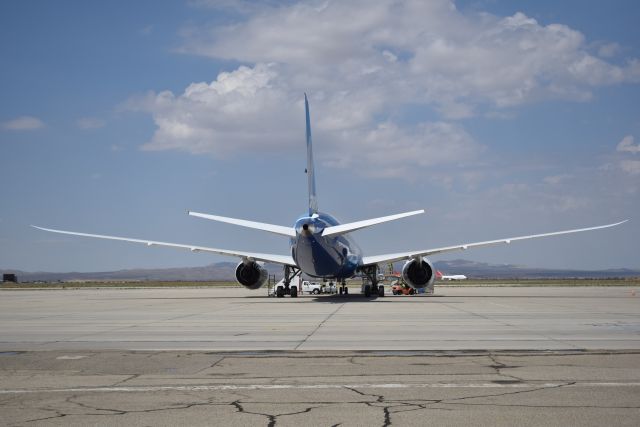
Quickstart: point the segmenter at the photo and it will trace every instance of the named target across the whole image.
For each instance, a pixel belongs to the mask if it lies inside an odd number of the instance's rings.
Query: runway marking
[[[517,383],[513,384],[491,383],[440,383],[406,384],[393,383],[373,384],[369,383],[359,384],[260,384],[234,385],[186,385],[164,386],[138,386],[116,387],[111,386],[101,387],[85,387],[50,389],[13,389],[0,390],[0,395],[5,394],[62,393],[93,392],[101,393],[120,392],[150,392],[173,391],[186,391],[190,392],[207,391],[250,390],[269,390],[340,389],[344,388],[367,389],[401,389],[424,388],[489,388],[493,389],[508,388],[537,388],[541,387],[548,388],[564,386],[569,387],[640,387],[640,382],[579,382],[575,383],[558,382],[554,383]]]

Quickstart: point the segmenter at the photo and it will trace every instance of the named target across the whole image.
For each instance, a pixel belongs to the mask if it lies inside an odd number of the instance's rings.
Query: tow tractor
[[[401,280],[399,280],[391,287],[393,295],[413,295],[416,293],[415,289],[409,286]]]

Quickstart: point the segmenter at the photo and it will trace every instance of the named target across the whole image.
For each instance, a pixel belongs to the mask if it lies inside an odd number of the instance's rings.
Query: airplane
[[[450,280],[448,281],[455,280],[466,280],[468,276],[459,274],[457,275],[445,275],[441,272],[440,271],[436,271],[436,278],[439,280]]]
[[[269,232],[289,238],[289,253],[281,255],[180,244],[115,236],[84,233],[33,226],[38,229],[54,233],[138,243],[153,246],[173,247],[198,252],[206,252],[242,258],[235,271],[235,277],[240,284],[249,289],[256,290],[268,282],[268,275],[263,263],[276,263],[284,266],[284,283],[276,288],[276,296],[281,298],[287,295],[294,298],[298,296],[297,286],[290,286],[292,278],[302,273],[312,277],[328,279],[340,283],[339,294],[348,295],[348,289],[344,281],[358,274],[368,279],[368,283],[361,288],[366,297],[384,296],[384,286],[378,284],[378,264],[405,260],[401,275],[406,283],[418,290],[431,286],[436,278],[434,267],[427,257],[438,254],[529,239],[602,229],[620,225],[628,220],[605,225],[471,243],[466,243],[443,247],[375,255],[364,255],[350,234],[356,230],[424,213],[423,209],[343,224],[331,215],[319,211],[317,197],[310,122],[309,104],[306,93],[304,96],[306,127],[308,206],[308,212],[297,219],[292,227],[283,226],[190,211],[188,215],[201,218]]]

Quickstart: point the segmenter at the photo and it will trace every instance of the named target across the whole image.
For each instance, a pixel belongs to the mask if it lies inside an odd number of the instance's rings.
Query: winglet
[[[304,94],[305,100],[306,126],[307,163],[306,171],[308,179],[309,209],[309,217],[318,212],[315,180],[313,156],[312,149],[312,144],[310,120],[309,106],[306,93]]]

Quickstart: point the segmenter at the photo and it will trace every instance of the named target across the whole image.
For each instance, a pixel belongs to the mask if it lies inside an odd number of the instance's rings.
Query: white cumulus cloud
[[[44,122],[36,117],[28,116],[21,116],[3,123],[2,126],[4,129],[17,131],[30,130],[35,130],[44,127]]]
[[[511,118],[512,107],[549,99],[588,100],[598,86],[640,81],[640,62],[631,58],[621,65],[607,62],[605,55],[593,56],[583,34],[563,24],[543,24],[520,12],[504,17],[483,13],[463,13],[449,0],[384,0],[376,2],[357,0],[336,2],[302,1],[276,4],[229,0],[221,3],[199,0],[197,6],[227,7],[240,12],[232,24],[185,28],[181,51],[246,64],[219,74],[213,81],[192,83],[180,93],[166,92],[150,93],[129,102],[129,107],[151,113],[158,128],[144,150],[180,150],[223,157],[239,152],[283,149],[299,144],[303,130],[303,91],[310,95],[314,139],[330,149],[318,154],[318,160],[334,167],[350,167],[368,174],[401,175],[388,164],[402,164],[409,172],[436,165],[468,165],[484,149],[455,120],[476,116]],[[377,168],[362,168],[373,163]]]
[[[274,62],[288,65],[292,86],[306,86],[308,90],[332,91],[379,87],[391,102],[421,102],[436,105],[445,115],[452,109],[451,117],[467,117],[473,108],[486,103],[499,107],[508,107],[545,98],[589,99],[593,87],[630,81],[640,81],[640,64],[632,59],[622,66],[612,64],[590,54],[583,34],[563,24],[544,25],[520,12],[508,17],[501,17],[488,14],[463,14],[448,0],[416,1],[386,1],[370,2],[356,0],[340,2],[300,2],[276,8],[267,8],[249,15],[242,21],[229,26],[196,29],[188,33],[183,51],[251,63]]]
[[[617,152],[630,152],[635,154],[640,152],[640,144],[634,144],[634,137],[631,135],[627,135],[619,142],[616,148]]]
[[[220,73],[215,81],[190,84],[182,94],[176,95],[170,92],[152,93],[129,101],[129,108],[147,111],[152,114],[157,128],[151,140],[142,147],[146,150],[176,149],[196,154],[209,154],[222,157],[249,150],[274,150],[300,145],[304,134],[304,110],[302,93],[288,87],[282,77],[282,68],[275,64],[259,64],[252,68],[243,66],[232,72]],[[342,92],[331,94],[320,93],[311,97],[311,111],[314,139],[322,142],[323,149],[318,154],[318,160],[331,167],[359,169],[362,164],[368,165],[364,173],[379,176],[407,176],[407,168],[466,162],[483,149],[460,126],[445,122],[421,122],[414,125],[401,127],[390,121],[378,123],[373,119],[374,113],[382,108],[382,98],[376,91]]]
[[[282,86],[275,66],[260,64],[252,68],[242,66],[232,72],[219,73],[218,78],[210,83],[203,82],[190,84],[182,94],[176,95],[168,91],[151,94],[128,102],[131,108],[152,112],[157,128],[151,140],[142,147],[147,150],[158,150],[175,149],[197,154],[209,153],[218,156],[225,156],[231,153],[251,149],[267,150],[287,146],[300,139],[298,127],[292,125],[292,119],[304,116],[298,111],[302,105],[301,93],[294,98]]]
[[[621,47],[619,44],[615,43],[604,43],[606,44],[601,44],[598,48],[598,55],[604,58],[610,58],[615,56],[621,51]]]

